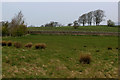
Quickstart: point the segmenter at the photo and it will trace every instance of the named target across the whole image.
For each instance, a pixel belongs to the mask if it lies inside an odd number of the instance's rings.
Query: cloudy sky
[[[73,22],[73,21],[78,19],[81,15],[90,11],[93,11],[99,9],[104,10],[105,12],[106,18],[105,16],[105,21],[104,21],[100,24],[106,24],[106,21],[109,19],[114,20],[112,21],[117,22],[118,20],[118,3],[116,2],[3,2],[2,5],[2,20],[7,21],[11,21],[11,20],[14,16],[16,14],[20,11],[22,11],[23,14],[26,22],[28,25],[32,25],[39,26],[48,22],[52,21],[56,21],[66,25],[67,24]]]

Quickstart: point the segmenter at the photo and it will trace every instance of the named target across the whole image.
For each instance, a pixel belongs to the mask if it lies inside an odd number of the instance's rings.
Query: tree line
[[[82,15],[77,19],[79,20],[75,20],[73,23],[73,27],[77,28],[79,26],[82,24],[84,27],[87,23],[90,27],[92,24],[96,24],[96,26],[99,26],[102,21],[104,21],[105,14],[103,13],[106,13],[102,10],[98,9],[99,10],[91,11]],[[68,25],[70,25],[69,23]]]
[[[5,23],[5,21],[1,22],[2,24],[2,35],[5,36],[21,36],[27,34],[27,25],[25,24],[24,17],[21,11],[19,13],[12,18],[11,22],[6,21]],[[75,20],[73,23],[69,23],[68,26],[73,26],[76,30],[80,25],[81,27],[81,23],[84,27],[87,23],[89,26],[92,26],[92,24],[96,24],[96,26],[99,26],[102,21],[104,21],[104,19],[105,15],[103,10],[98,9],[98,10],[88,12],[88,13],[82,15],[77,19],[79,20]],[[42,27],[60,27],[65,26],[57,22],[52,21],[49,23],[47,23],[43,25],[40,26]],[[107,23],[108,26],[113,26],[115,25],[113,21],[112,20],[108,20]]]

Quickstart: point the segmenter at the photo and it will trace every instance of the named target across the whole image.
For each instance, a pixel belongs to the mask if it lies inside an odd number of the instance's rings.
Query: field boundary
[[[88,32],[74,31],[28,31],[29,34],[51,34],[64,35],[103,35],[103,36],[105,35],[108,36],[106,35],[111,36],[118,36],[119,33],[117,32]]]

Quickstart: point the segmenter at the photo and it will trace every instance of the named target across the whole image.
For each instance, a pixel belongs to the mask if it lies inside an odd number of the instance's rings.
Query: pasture
[[[117,78],[118,74],[117,72],[118,70],[118,49],[115,48],[118,48],[118,37],[114,36],[90,36],[86,35],[82,36],[66,35],[46,35],[34,34],[32,35],[28,35],[20,37],[3,37],[3,40],[8,41],[16,42],[17,41],[22,43],[23,45],[27,43],[32,42],[33,44],[33,47],[29,49],[24,47],[20,48],[16,48],[13,46],[9,47],[7,46],[3,46],[2,49],[2,74],[3,78]],[[90,54],[92,58],[90,64],[83,64],[79,62],[80,54]],[[35,49],[34,46],[35,43],[46,43],[47,47],[46,49]],[[112,29],[110,28],[111,31],[115,32],[118,30],[116,29]],[[109,50],[108,49],[109,47],[113,49]],[[44,28],[40,28],[41,31]],[[77,30],[81,30],[80,28]],[[88,29],[89,31],[89,28],[85,28]],[[49,28],[52,29],[54,28]]]
[[[98,26],[79,26],[78,29],[74,29],[73,26],[69,26],[57,27],[28,27],[28,30],[31,31],[77,31],[88,32],[120,32],[120,31],[118,31],[118,27],[117,26],[115,27],[109,27],[105,25],[106,26],[100,26],[102,25]]]

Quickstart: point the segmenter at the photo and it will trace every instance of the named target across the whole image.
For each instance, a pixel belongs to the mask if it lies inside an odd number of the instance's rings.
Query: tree
[[[87,21],[88,25],[90,25],[91,26],[93,18],[93,11],[92,11],[88,13],[87,14]]]
[[[79,26],[78,21],[76,19],[73,23],[74,30],[75,28],[76,30]]]
[[[12,36],[21,36],[26,34],[27,32],[27,27],[24,23],[24,20],[22,12],[21,11],[16,15],[14,16],[11,22],[9,28],[11,37]]]
[[[99,9],[95,11],[94,12],[94,22],[97,24],[95,25],[99,25],[104,19],[103,20],[104,16],[105,18],[104,11]]]
[[[9,23],[7,20],[6,22],[4,21],[0,22],[2,23],[2,36],[6,36],[9,35],[8,27]]]
[[[78,21],[81,25],[82,22],[83,26],[86,24],[87,20],[87,14],[83,14],[83,15],[79,17]]]
[[[107,21],[107,25],[111,27],[115,26],[115,23],[113,21],[109,20]]]

